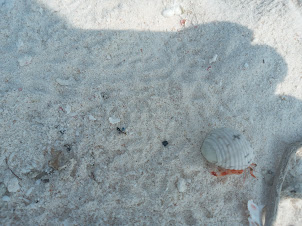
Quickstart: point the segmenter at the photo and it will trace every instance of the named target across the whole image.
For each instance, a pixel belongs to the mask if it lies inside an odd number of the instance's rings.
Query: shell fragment
[[[171,17],[175,15],[180,15],[184,12],[183,11],[182,7],[178,5],[174,5],[173,7],[169,8],[166,9],[162,11],[162,16],[167,17],[165,18]]]

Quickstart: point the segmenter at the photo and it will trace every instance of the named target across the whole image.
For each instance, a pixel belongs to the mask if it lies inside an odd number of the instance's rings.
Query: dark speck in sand
[[[165,147],[166,145],[167,147],[168,143],[167,141],[163,141],[162,143]]]

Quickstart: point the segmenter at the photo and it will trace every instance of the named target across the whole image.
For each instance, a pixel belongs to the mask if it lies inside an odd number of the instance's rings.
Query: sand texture
[[[285,150],[292,143],[302,140],[302,0],[201,0],[195,1],[101,0],[0,0],[0,225],[248,225],[247,202],[252,199],[257,204],[267,204],[276,169]],[[211,129],[230,126],[244,134],[254,150],[256,167],[254,173],[257,179],[250,176],[238,175],[216,178],[209,173],[216,168],[205,160],[200,151],[202,142]],[[276,225],[302,225],[302,153],[297,153],[291,161],[289,171],[283,186]]]

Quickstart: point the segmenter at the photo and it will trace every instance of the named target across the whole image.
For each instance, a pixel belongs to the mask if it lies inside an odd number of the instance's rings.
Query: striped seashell
[[[251,165],[254,157],[253,149],[251,147],[249,143],[244,136],[237,131],[233,129],[229,128],[220,128],[214,130],[207,136],[202,145],[201,150],[204,157],[210,162],[216,165],[226,169],[242,170],[245,169]]]

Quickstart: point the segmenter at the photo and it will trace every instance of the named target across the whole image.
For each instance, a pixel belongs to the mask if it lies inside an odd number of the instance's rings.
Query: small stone
[[[88,117],[90,121],[96,121],[96,117],[95,119],[92,115],[89,115]]]
[[[31,62],[32,61],[32,57],[28,55],[26,55],[18,59],[19,64],[21,67],[24,66],[29,65]]]
[[[248,63],[245,63],[244,65],[244,69],[247,69],[249,67]]]
[[[165,147],[166,145],[167,147],[168,143],[167,141],[163,141],[162,143]]]
[[[181,178],[180,180],[179,178],[177,185],[178,191],[182,193],[186,191],[187,187],[186,185],[186,181],[185,180]]]
[[[66,114],[69,114],[71,111],[71,106],[69,105],[67,105],[65,109],[66,110]]]
[[[106,58],[107,60],[111,60],[112,59],[110,55],[107,55]]]
[[[209,62],[210,64],[216,62],[217,60],[218,55],[216,54],[215,54],[212,59],[209,60]]]
[[[34,188],[35,187],[31,187],[31,189],[30,187],[26,193],[26,196],[29,196],[32,192]]]
[[[177,15],[181,15],[183,12],[183,10],[181,6],[180,5],[176,5],[170,8],[168,8],[162,11],[162,16],[167,17],[165,18],[171,17]]]
[[[115,124],[120,122],[120,119],[115,117],[109,117],[109,121],[111,124]]]
[[[9,192],[17,192],[20,188],[18,181],[18,179],[16,178],[12,178],[14,179],[9,180],[7,184],[7,188]]]
[[[10,201],[10,197],[7,196],[3,196],[2,199],[3,201],[8,202]]]

